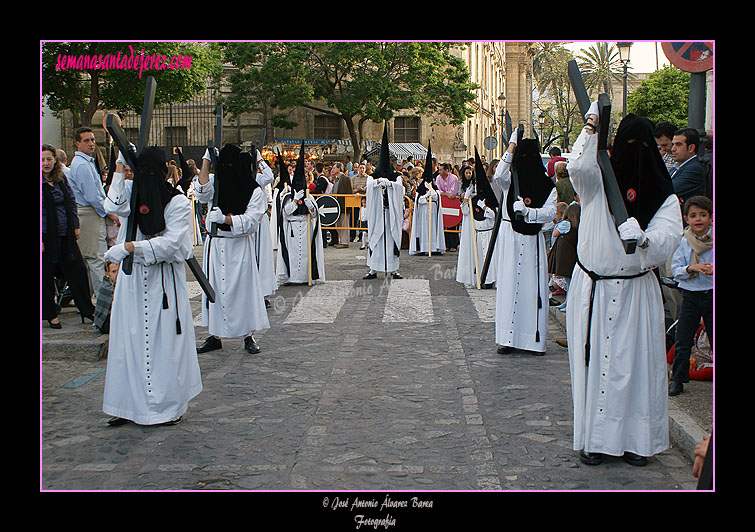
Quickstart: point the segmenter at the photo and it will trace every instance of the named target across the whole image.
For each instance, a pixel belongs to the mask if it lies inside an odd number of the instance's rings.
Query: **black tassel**
[[[180,320],[178,317],[176,321],[176,326],[177,334],[179,334],[180,335],[182,333]]]
[[[585,345],[585,364],[587,368],[589,366],[590,354],[590,346],[589,339],[588,341]]]
[[[168,302],[167,295],[164,291],[163,294],[163,309],[168,309],[169,307]]]
[[[535,338],[536,342],[539,342],[540,340],[539,329],[537,332],[536,330],[536,334]]]

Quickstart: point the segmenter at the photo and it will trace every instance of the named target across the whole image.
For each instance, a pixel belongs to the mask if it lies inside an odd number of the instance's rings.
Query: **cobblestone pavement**
[[[694,490],[690,461],[673,448],[652,458],[646,467],[632,467],[616,457],[594,467],[583,465],[572,447],[572,409],[567,350],[553,341],[565,335],[558,321],[550,319],[546,356],[539,357],[520,352],[499,356],[494,345],[494,290],[469,290],[455,281],[456,252],[434,257],[410,257],[402,251],[402,279],[362,280],[365,253],[352,243],[350,249],[326,249],[326,284],[315,286],[284,286],[273,295],[269,315],[272,328],[254,334],[263,351],[256,356],[244,352],[242,338],[223,340],[223,350],[199,355],[204,391],[192,401],[180,425],[148,427],[129,424],[115,428],[106,426],[107,416],[101,412],[106,361],[45,359],[42,367],[41,490],[677,490]],[[199,292],[192,286],[194,313],[199,314]],[[208,334],[195,320],[198,345]]]

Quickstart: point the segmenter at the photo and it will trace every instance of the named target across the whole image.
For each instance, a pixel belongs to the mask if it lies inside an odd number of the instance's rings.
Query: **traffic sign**
[[[661,42],[663,52],[672,64],[681,70],[692,73],[697,73],[704,72],[713,68],[713,42]]]
[[[483,143],[484,147],[488,150],[495,150],[498,144],[498,140],[493,136],[489,136],[484,139]]]
[[[443,219],[443,226],[446,228],[451,228],[457,226],[462,220],[462,216],[460,200],[457,198],[450,198],[446,196],[441,196],[441,211]]]
[[[338,220],[341,212],[339,203],[333,196],[327,195],[324,195],[317,197],[316,202],[317,203],[320,216],[320,224],[325,227],[334,225]]]

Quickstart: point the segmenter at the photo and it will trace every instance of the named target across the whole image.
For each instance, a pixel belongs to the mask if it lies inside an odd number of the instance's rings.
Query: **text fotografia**
[[[379,512],[394,510],[413,509],[433,509],[433,500],[421,500],[417,496],[406,499],[395,500],[386,494],[385,498],[381,501],[377,499],[360,499],[358,496],[353,499],[347,498],[343,499],[336,497],[331,500],[326,497],[323,500],[323,506],[328,507],[333,510],[346,510],[352,512],[357,512],[367,510],[375,510]],[[356,513],[354,517],[354,521],[358,530],[361,526],[376,528],[380,527],[385,528],[391,527],[396,525],[396,518],[392,517],[390,513],[381,518],[368,517],[361,513]]]
[[[56,70],[138,70],[140,80],[144,70],[152,70],[187,69],[191,68],[192,56],[180,55],[174,55],[169,58],[165,55],[156,53],[148,54],[143,49],[135,55],[132,45],[128,45],[129,52],[113,54],[85,55],[67,55],[59,54],[57,57]]]

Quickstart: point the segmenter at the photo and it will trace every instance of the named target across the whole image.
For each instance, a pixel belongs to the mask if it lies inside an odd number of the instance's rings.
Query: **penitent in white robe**
[[[208,305],[204,293],[202,299],[202,326],[208,327],[209,335],[226,338],[251,335],[254,331],[270,328],[264,300],[264,295],[253,242],[251,235],[260,229],[260,224],[267,211],[267,198],[262,187],[255,187],[244,213],[231,216],[233,222],[230,232],[218,229],[216,238],[208,235],[204,247],[204,269],[210,283],[215,291],[215,302]],[[202,186],[195,180],[195,192],[200,201],[208,203],[208,211],[213,208],[212,201],[214,193],[214,175],[210,175],[210,181]]]
[[[289,267],[286,266],[282,252],[284,242],[280,241],[277,254],[277,277],[279,285],[290,283],[309,283],[309,253],[311,253],[311,238],[315,239],[315,254],[319,279],[312,279],[313,283],[325,283],[325,266],[322,237],[322,227],[319,223],[319,213],[316,203],[312,197],[302,199],[309,209],[310,215],[292,215],[298,205],[293,199],[293,195],[289,194],[284,197],[281,212],[283,219],[282,227],[286,248],[288,252]],[[310,223],[309,241],[307,233],[307,224],[308,218]]]
[[[182,195],[175,195],[166,206],[164,213],[166,228],[148,241],[137,228],[133,268],[131,275],[119,272],[113,298],[103,405],[105,414],[131,420],[137,424],[150,425],[175,420],[186,412],[189,401],[202,391],[202,383],[196,350],[194,329],[187,287],[185,259],[193,257],[192,234],[192,214],[190,200]],[[119,215],[123,221],[116,242],[123,243],[127,233],[132,181],[114,180],[104,204],[106,212]],[[167,297],[168,308],[163,308],[163,292]],[[177,334],[177,319],[180,319],[181,333]]]
[[[501,207],[504,211],[495,247],[497,264],[496,281],[496,319],[495,340],[498,345],[536,352],[545,352],[548,326],[548,290],[547,257],[543,230],[534,235],[524,235],[513,230],[505,207],[511,181],[510,164],[501,160],[496,168],[494,179],[502,187]],[[555,186],[541,208],[530,208],[523,220],[528,223],[547,223],[555,219],[557,194]]]
[[[669,447],[667,376],[663,305],[658,281],[651,269],[664,264],[673,253],[682,238],[682,222],[677,197],[671,194],[654,215],[645,231],[650,243],[646,249],[637,248],[634,254],[625,254],[609,209],[597,160],[597,135],[588,135],[583,131],[574,146],[568,169],[575,191],[579,196],[581,208],[578,249],[579,261],[589,270],[601,275],[633,275],[644,271],[648,274],[632,279],[609,279],[596,281],[591,329],[591,347],[589,367],[585,362],[585,348],[591,280],[579,265],[575,266],[567,296],[567,328],[574,414],[574,450],[620,456],[626,451],[649,457]]]
[[[251,236],[260,275],[263,296],[267,297],[273,294],[277,287],[277,282],[275,270],[275,263],[271,230],[270,218],[268,214],[272,199],[270,183],[272,180],[272,173],[258,173],[257,180],[265,195],[267,206],[265,215],[261,217],[259,230],[254,232]]]
[[[366,201],[368,236],[368,249],[367,265],[372,272],[395,272],[399,270],[400,258],[395,253],[395,249],[401,249],[403,214],[403,199],[405,190],[403,184],[397,180],[390,182],[389,186],[384,189],[380,184],[378,180],[368,175],[366,186]],[[389,207],[385,209],[383,199],[383,191],[387,192]]]
[[[474,246],[474,237],[477,241],[477,268],[481,274],[486,257],[495,220],[495,211],[486,207],[484,220],[475,220],[469,208],[469,200],[461,202],[462,219],[457,267],[456,281],[464,284],[469,287],[477,287],[477,274],[475,269]],[[480,279],[480,285],[495,283],[497,265],[496,254],[494,253],[485,279]]]
[[[412,216],[412,221],[409,254],[412,255],[429,252],[442,254],[446,252],[443,218],[439,213],[440,196],[436,190],[430,188],[427,193],[423,195],[415,194],[415,201]],[[432,205],[432,215],[428,215],[431,203]]]

